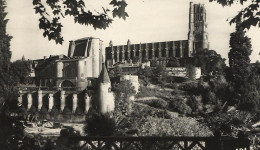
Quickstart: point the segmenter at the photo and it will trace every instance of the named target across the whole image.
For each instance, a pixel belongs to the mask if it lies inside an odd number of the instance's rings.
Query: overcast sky
[[[38,23],[39,16],[35,15],[32,3],[32,0],[7,0],[7,9],[9,22],[7,26],[7,31],[13,38],[11,42],[12,60],[22,59],[23,54],[26,59],[38,59],[44,56],[59,54],[67,54],[68,46],[70,40],[91,36],[101,38],[107,47],[110,40],[116,45],[126,44],[127,40],[130,39],[132,43],[158,42],[176,40],[186,40],[188,32],[188,22],[189,0],[127,0],[128,5],[127,10],[129,16],[126,20],[116,19],[107,30],[95,30],[90,26],[83,26],[75,24],[72,18],[68,17],[62,20],[63,26],[63,35],[65,40],[63,45],[56,45],[54,41],[49,41],[42,36],[43,31],[39,30]],[[230,33],[234,31],[235,27],[230,25],[226,20],[234,16],[244,6],[236,5],[229,7],[222,7],[221,5],[214,3],[209,3],[208,0],[193,0],[193,2],[201,2],[205,4],[207,12],[208,29],[210,45],[210,49],[216,50],[222,57],[226,58],[229,51],[229,39]],[[255,62],[256,60],[260,60],[260,43],[258,39],[260,39],[260,28],[252,28],[246,33],[251,39],[253,50],[251,57],[251,62]],[[102,6],[108,4],[110,0],[85,0],[87,8],[100,10]]]

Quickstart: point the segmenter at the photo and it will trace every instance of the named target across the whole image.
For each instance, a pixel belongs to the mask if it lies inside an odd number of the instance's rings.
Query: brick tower
[[[189,57],[190,57],[200,50],[202,49],[209,48],[208,36],[207,29],[206,14],[206,10],[204,4],[193,4],[193,2],[190,2],[189,17],[189,26],[188,41],[189,53]]]

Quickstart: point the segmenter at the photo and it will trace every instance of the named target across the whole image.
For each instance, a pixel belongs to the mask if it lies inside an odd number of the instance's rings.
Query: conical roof
[[[25,61],[25,59],[24,55],[23,55],[21,60],[24,61]]]
[[[102,67],[102,68],[99,78],[100,83],[110,83],[110,79],[105,65],[103,62]]]

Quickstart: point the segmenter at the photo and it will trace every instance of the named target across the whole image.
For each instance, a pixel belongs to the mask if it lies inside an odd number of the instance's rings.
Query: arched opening
[[[157,48],[155,51],[155,57],[158,58],[159,56],[159,50]]]
[[[123,55],[121,51],[119,54],[119,61],[122,62],[122,55]]]
[[[151,50],[149,50],[149,59],[152,59],[153,53],[152,55],[153,51]]]
[[[163,49],[162,52],[162,57],[166,57],[166,49]]]
[[[142,59],[145,59],[146,57],[146,51],[144,49],[142,52]]]
[[[126,60],[130,59],[128,57],[128,52],[125,52],[125,60]]]
[[[132,59],[134,58],[134,51],[131,51],[130,56],[131,54],[130,59]]]
[[[116,51],[114,54],[114,58],[116,62],[118,62],[117,53]]]

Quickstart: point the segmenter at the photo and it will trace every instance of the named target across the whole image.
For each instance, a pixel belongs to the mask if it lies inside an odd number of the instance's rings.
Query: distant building
[[[102,46],[102,41],[98,38],[89,37],[80,39],[74,41],[70,41],[70,44],[68,52],[68,56],[63,55],[51,56],[49,58],[45,57],[43,59],[33,60],[30,61],[31,69],[35,79],[35,87],[20,88],[18,100],[19,104],[24,106],[28,110],[35,108],[38,112],[45,108],[50,112],[53,108],[57,108],[62,113],[65,109],[70,111],[75,114],[77,110],[87,113],[91,107],[103,113],[109,112],[114,110],[114,98],[111,89],[110,80],[108,76],[107,70],[103,62],[104,58]]]
[[[55,88],[78,88],[82,90],[86,88],[88,83],[88,78],[98,78],[102,67],[102,62],[103,58],[102,51],[102,41],[97,38],[84,38],[73,41],[70,41],[69,51],[68,52],[68,56],[62,55],[52,56],[51,54],[49,58],[45,57],[43,59],[33,60],[31,66],[35,73],[35,82],[37,86],[44,86],[50,89]]]
[[[193,4],[191,1],[189,12],[189,26],[188,39],[186,40],[172,41],[160,42],[148,43],[132,44],[130,40],[127,41],[127,45],[121,45],[115,46],[111,40],[109,46],[105,48],[106,54],[106,62],[108,66],[112,66],[116,63],[123,62],[126,60],[132,60],[136,57],[139,57],[141,63],[144,60],[149,60],[157,58],[167,58],[171,57],[186,58],[192,57],[195,54],[202,49],[209,48],[206,17],[206,10],[204,4]]]

